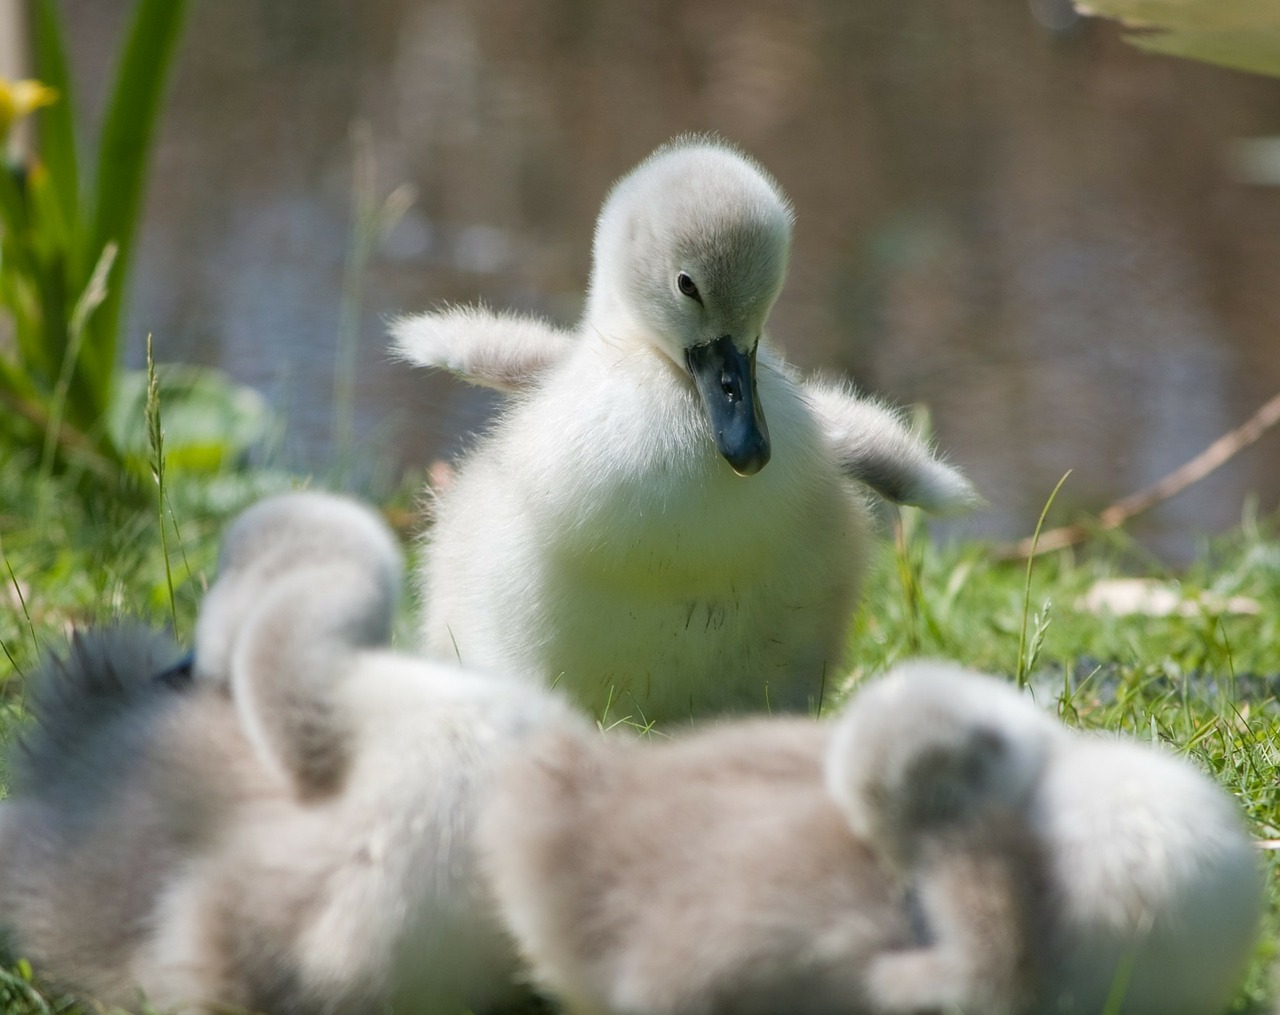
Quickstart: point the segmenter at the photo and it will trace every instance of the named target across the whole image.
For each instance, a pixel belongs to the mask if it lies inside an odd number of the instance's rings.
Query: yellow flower
[[[58,97],[57,91],[33,79],[13,81],[0,77],[0,144],[7,137],[13,123],[41,107],[49,105],[56,101]]]

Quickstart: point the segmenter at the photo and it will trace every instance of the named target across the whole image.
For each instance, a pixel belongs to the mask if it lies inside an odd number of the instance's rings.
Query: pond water
[[[1058,514],[1099,509],[1181,464],[1280,389],[1280,189],[1241,182],[1228,159],[1234,139],[1280,134],[1280,82],[1138,53],[1107,23],[1081,21],[1059,0],[591,0],[364,0],[224,0],[194,4],[154,164],[129,320],[131,362],[154,332],[158,358],[215,364],[264,391],[288,421],[281,455],[289,465],[325,472],[333,465],[333,396],[343,272],[351,241],[352,124],[367,124],[381,194],[410,182],[418,200],[369,261],[358,324],[355,418],[359,466],[386,476],[458,451],[495,408],[491,395],[387,361],[384,333],[387,316],[448,301],[482,300],[571,322],[580,312],[594,215],[609,183],[662,141],[681,131],[715,129],[744,146],[772,171],[796,203],[797,221],[790,278],[771,321],[771,335],[801,367],[839,373],[897,402],[927,404],[940,442],[977,482],[990,506],[951,529],[1005,538],[1027,534],[1059,476],[1071,469]],[[1144,543],[1171,560],[1186,558],[1198,537],[1233,525],[1251,494],[1269,511],[1280,501],[1280,431],[1132,527]],[[82,100],[100,97],[128,5],[121,0],[64,0]]]

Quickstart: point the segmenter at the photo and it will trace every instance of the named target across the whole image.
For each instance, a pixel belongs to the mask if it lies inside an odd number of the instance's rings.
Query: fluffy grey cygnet
[[[199,616],[194,677],[162,676],[178,652],[168,638],[135,629],[94,632],[74,640],[67,660],[50,662],[37,685],[37,719],[15,761],[14,795],[0,805],[0,921],[43,976],[111,1003],[136,1007],[144,997],[159,1010],[284,1012],[342,1015],[384,1010],[435,1015],[489,1011],[522,993],[515,983],[515,955],[475,869],[471,827],[494,764],[533,730],[576,722],[547,691],[397,654],[385,648],[402,571],[394,539],[370,511],[342,498],[293,493],[246,511],[228,530],[218,576]]]
[[[1241,983],[1257,931],[1263,892],[1257,858],[1233,799],[1191,764],[1145,744],[1069,732],[1004,682],[942,663],[914,663],[858,691],[837,732],[828,768],[829,786],[851,821],[916,887],[930,940],[886,961],[875,970],[872,981],[901,1002],[937,1000],[937,990],[983,966],[974,949],[1007,954],[1010,929],[1026,951],[1014,997],[1030,998],[1014,1009],[1044,1015],[1214,1015],[1224,1009]],[[982,897],[994,913],[1006,908],[1012,921],[988,923],[985,933],[974,937],[971,912],[956,913],[965,896],[933,869],[937,859],[919,835],[941,816],[950,823],[967,820],[975,853],[987,862],[968,884],[968,898]]]
[[[558,731],[538,738],[505,766],[479,824],[478,840],[499,906],[537,980],[577,1015],[776,1015],[926,1015],[940,1011],[980,1015],[1023,1013],[1034,984],[1024,933],[1030,891],[1021,881],[1026,865],[1010,861],[1009,845],[1027,846],[1026,834],[996,825],[1000,809],[961,808],[941,812],[910,830],[912,865],[896,866],[876,838],[885,828],[851,820],[828,789],[825,770],[840,797],[861,793],[865,775],[838,753],[843,726],[798,719],[745,720],[663,742],[614,741]],[[937,796],[932,787],[910,780],[896,783],[874,806],[915,811]],[[920,942],[939,933],[946,941],[928,950]],[[928,877],[918,877],[918,857],[927,857]],[[923,888],[923,917],[910,893]]]
[[[615,742],[571,732],[544,733],[505,763],[479,823],[478,843],[501,910],[536,978],[578,1015],[764,1015],[781,1011],[830,1015],[1102,1015],[1217,1015],[1239,987],[1257,928],[1262,888],[1254,852],[1231,798],[1191,765],[1145,745],[1074,734],[1003,682],[946,663],[907,664],[861,689],[834,724],[784,719],[740,721],[665,742]]]
[[[784,280],[793,213],[776,183],[754,162],[724,143],[694,136],[662,147],[614,186],[599,215],[586,311],[574,332],[561,331],[531,319],[466,308],[404,319],[393,328],[403,357],[519,393],[491,431],[462,463],[452,486],[439,497],[423,564],[424,632],[429,650],[440,656],[558,684],[606,720],[677,720],[716,711],[802,709],[822,695],[823,679],[837,673],[869,546],[869,492],[947,512],[972,503],[972,488],[892,412],[838,384],[801,381],[764,337],[766,321]]]

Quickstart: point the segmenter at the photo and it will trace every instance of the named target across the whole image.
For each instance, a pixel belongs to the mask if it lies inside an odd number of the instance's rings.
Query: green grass
[[[827,681],[827,705],[837,705],[857,683],[912,655],[947,657],[1013,679],[1024,664],[1033,690],[1075,727],[1124,731],[1142,739],[1162,741],[1185,753],[1237,796],[1258,838],[1280,838],[1280,788],[1275,777],[1280,739],[1280,537],[1272,524],[1247,520],[1236,532],[1203,547],[1195,564],[1175,575],[1119,536],[1085,550],[1059,553],[1036,561],[1027,580],[1026,563],[993,561],[988,547],[973,542],[934,547],[917,512],[906,511],[876,561],[851,636],[851,666],[846,677]],[[220,530],[228,518],[258,495],[296,482],[273,472],[194,479],[177,475],[166,478],[167,540],[161,541],[157,506],[83,500],[71,475],[40,479],[37,456],[11,456],[0,465],[0,552],[0,741],[22,720],[22,674],[31,669],[41,648],[62,646],[68,626],[127,615],[176,626],[179,638],[189,640],[199,599],[212,575]],[[1188,593],[1251,597],[1262,607],[1255,615],[1116,618],[1083,612],[1075,605],[1095,580],[1125,575],[1156,576]],[[1280,943],[1280,883],[1274,853],[1268,853],[1268,905],[1265,927],[1249,979],[1234,1009],[1238,1014],[1268,1011],[1269,980]],[[11,958],[0,966],[0,1011],[22,1015],[70,1008],[37,992],[24,965]],[[407,486],[397,504],[413,497]]]
[[[1202,547],[1193,566],[1174,574],[1118,534],[1104,547],[1062,552],[1035,561],[1028,589],[1026,564],[992,561],[988,546],[971,543],[934,548],[923,535],[918,514],[905,511],[897,546],[878,566],[856,621],[851,648],[852,669],[836,695],[841,701],[859,681],[917,654],[946,658],[1016,679],[1025,624],[1032,628],[1029,682],[1043,704],[1054,704],[1066,724],[1088,730],[1122,731],[1142,740],[1159,741],[1190,757],[1237,797],[1257,838],[1280,838],[1280,703],[1280,541],[1275,524],[1247,519],[1238,530]],[[1258,613],[1246,615],[1203,614],[1171,617],[1095,615],[1078,607],[1079,600],[1095,581],[1126,576],[1154,577],[1169,583],[1189,598],[1206,593],[1224,600],[1235,595],[1257,601]],[[1264,927],[1246,986],[1231,1010],[1252,1013],[1270,1012],[1271,981],[1280,941],[1280,858],[1267,851],[1267,906]]]

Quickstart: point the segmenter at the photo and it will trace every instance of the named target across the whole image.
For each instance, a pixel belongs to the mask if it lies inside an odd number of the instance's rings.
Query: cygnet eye
[[[701,304],[702,300],[698,288],[689,274],[683,271],[678,273],[677,278],[677,286],[681,293]]]

